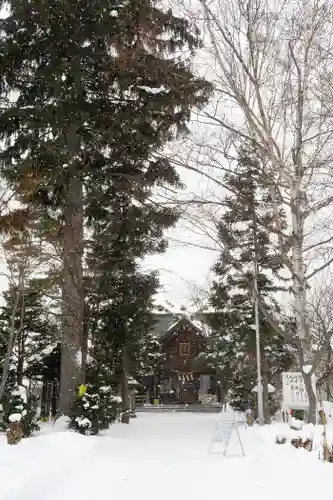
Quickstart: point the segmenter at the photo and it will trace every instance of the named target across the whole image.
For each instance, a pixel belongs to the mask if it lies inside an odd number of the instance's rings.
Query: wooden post
[[[247,410],[246,414],[246,418],[247,424],[249,427],[252,427],[254,423],[254,419],[252,410]]]

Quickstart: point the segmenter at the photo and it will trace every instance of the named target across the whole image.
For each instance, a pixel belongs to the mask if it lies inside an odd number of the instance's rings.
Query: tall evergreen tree
[[[45,218],[51,216],[59,221],[59,238],[62,247],[63,267],[62,291],[63,301],[62,329],[63,335],[60,404],[60,412],[66,412],[75,395],[76,384],[84,379],[83,363],[77,362],[83,351],[84,293],[82,265],[84,247],[83,232],[85,209],[95,184],[112,184],[114,178],[122,179],[118,189],[133,193],[138,185],[152,187],[156,184],[177,181],[177,175],[167,160],[152,160],[152,153],[158,152],[165,142],[186,129],[192,107],[204,105],[210,87],[204,80],[195,78],[185,56],[177,56],[184,48],[192,50],[199,46],[198,33],[188,22],[160,9],[153,0],[61,0],[54,2],[43,0],[10,0],[10,15],[1,21],[0,62],[1,98],[5,104],[0,119],[0,138],[5,145],[0,158],[3,173],[21,195],[21,200],[34,208],[38,207]],[[9,2],[0,1],[1,8]]]
[[[152,305],[152,297],[156,290],[156,276],[149,274],[143,274],[137,271],[134,273],[119,276],[110,282],[114,287],[114,291],[105,303],[100,305],[98,317],[99,323],[98,335],[95,339],[97,349],[101,349],[104,354],[99,360],[104,365],[108,364],[113,368],[114,379],[121,391],[124,411],[129,410],[129,401],[128,382],[129,378],[141,375],[145,344],[149,336],[149,331],[153,322],[149,309]]]
[[[252,286],[255,270],[254,263],[257,263],[257,280],[261,306],[260,317],[260,329],[263,384],[266,422],[269,418],[269,387],[275,383],[276,375],[283,371],[291,360],[291,355],[283,338],[277,334],[265,317],[265,310],[279,322],[279,309],[274,295],[283,284],[280,272],[282,268],[282,258],[277,243],[274,239],[274,222],[271,202],[268,191],[261,183],[255,152],[248,150],[242,150],[235,171],[225,175],[224,182],[232,194],[228,195],[224,202],[224,212],[218,225],[219,236],[223,249],[219,258],[213,269],[216,277],[213,283],[210,302],[217,312],[210,316],[210,323],[213,331],[210,345],[202,358],[214,369],[220,383],[221,391],[224,395],[228,392],[232,403],[237,409],[245,410],[249,401],[254,399],[252,390],[257,384],[255,319]]]
[[[121,385],[124,408],[128,410],[128,391],[127,382],[129,376],[142,375],[143,365],[152,366],[158,353],[158,347],[155,342],[150,359],[146,349],[152,347],[153,343],[151,332],[154,322],[151,311],[153,307],[153,297],[158,287],[158,279],[156,273],[143,272],[140,266],[140,260],[149,253],[163,251],[166,243],[163,237],[163,230],[175,222],[177,214],[172,211],[149,203],[149,190],[138,186],[135,196],[130,192],[119,195],[118,181],[114,179],[114,185],[106,189],[100,186],[98,196],[93,198],[99,202],[91,205],[90,209],[95,211],[91,219],[93,234],[88,260],[89,267],[94,270],[93,287],[93,300],[97,301],[94,320],[98,325],[94,337],[95,349],[102,350],[108,358],[103,361],[112,367]]]

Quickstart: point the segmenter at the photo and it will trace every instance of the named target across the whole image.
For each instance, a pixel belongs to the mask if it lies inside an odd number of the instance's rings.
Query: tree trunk
[[[219,400],[220,400],[219,402],[223,405],[225,404],[226,394],[226,392],[223,385],[223,381],[220,377],[217,385],[217,389],[216,394]]]
[[[326,393],[327,401],[332,401],[332,396],[331,391],[330,378],[327,380],[326,385]],[[329,377],[329,375],[327,376]]]
[[[23,381],[24,365],[25,357],[25,341],[26,343],[25,335],[22,334],[22,331],[21,334],[21,338],[18,339],[17,348],[18,346],[17,361],[17,383],[18,385],[22,385]]]
[[[55,379],[54,379],[52,384],[52,388],[51,407],[51,416],[53,419],[56,418],[58,401],[58,381]]]
[[[83,187],[79,172],[73,168],[68,174],[63,212],[63,272],[62,295],[62,340],[59,407],[58,414],[67,414],[70,407],[76,396],[77,386],[84,381],[83,355],[83,326],[84,304],[82,260],[83,254]]]
[[[19,329],[17,334],[18,338],[18,353],[17,376],[17,381],[18,385],[22,385],[23,377],[24,366],[25,354],[25,348],[26,336],[23,332],[24,327],[25,305],[25,298],[23,292],[21,297],[20,314],[20,320]]]
[[[270,424],[271,422],[270,404],[269,402],[268,377],[266,368],[266,364],[264,361],[263,366],[263,373],[262,377],[263,383],[263,395],[264,415],[264,420],[265,424]]]
[[[17,366],[16,375],[17,383],[18,385],[22,385],[23,377],[23,371],[24,361],[23,357],[22,346],[19,346],[17,358]]]
[[[307,391],[309,402],[309,408],[308,413],[307,422],[316,425],[317,419],[317,402],[316,395],[313,389],[312,380],[312,373],[305,373],[303,370],[303,374],[304,384]]]
[[[85,381],[85,377],[87,364],[88,346],[89,332],[89,328],[90,322],[91,312],[89,304],[85,303],[84,306],[83,330],[82,345],[82,376],[83,382]]]
[[[264,423],[266,424],[270,424],[271,422],[270,402],[269,401],[269,390],[268,388],[269,384],[268,369],[267,362],[265,354],[265,352],[263,352],[261,357],[262,359],[262,381],[263,399],[263,403]]]
[[[300,187],[301,183],[300,176],[300,166],[297,164],[294,187],[291,191],[292,199],[291,207],[292,217],[292,225],[294,241],[293,248],[293,267],[294,281],[293,290],[295,293],[295,316],[297,328],[297,335],[300,342],[299,352],[300,356],[300,364],[301,368],[308,364],[312,365],[311,360],[311,335],[308,327],[307,314],[307,300],[304,258],[304,222],[302,212],[304,201],[304,194]],[[316,395],[313,389],[311,381],[312,369],[310,373],[305,373],[302,368],[304,383],[308,393],[309,403],[308,422],[315,424],[317,419],[316,414]]]
[[[122,371],[121,375],[122,381],[121,380],[122,399],[122,403],[123,411],[126,412],[130,410],[129,392],[128,383],[128,366],[127,353],[127,349],[126,345],[123,346],[122,359]]]
[[[41,418],[43,419],[47,417],[48,417],[47,398],[48,381],[44,378],[43,381],[42,389],[41,402]]]
[[[21,297],[22,297],[24,289],[24,276],[22,271],[19,278],[19,285],[17,290],[11,314],[10,327],[10,332],[9,341],[7,346],[6,353],[4,361],[2,374],[0,386],[0,402],[3,397],[9,373],[10,365],[10,361],[13,350],[17,337],[18,333],[15,327],[15,323],[16,315]]]

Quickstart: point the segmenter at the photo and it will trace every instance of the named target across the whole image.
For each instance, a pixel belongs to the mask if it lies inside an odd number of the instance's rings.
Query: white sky
[[[181,219],[174,228],[167,233],[169,240],[169,247],[165,254],[150,256],[144,261],[148,269],[156,269],[160,272],[161,290],[157,298],[169,300],[174,306],[179,307],[182,305],[187,306],[191,301],[191,297],[196,287],[200,289],[207,290],[209,280],[211,277],[210,269],[215,262],[218,256],[217,252],[203,247],[212,247],[213,243],[208,237],[202,236],[192,231],[187,222]],[[191,197],[203,195],[207,187],[207,183],[204,178],[183,168],[179,172],[183,182],[187,184],[182,195]]]

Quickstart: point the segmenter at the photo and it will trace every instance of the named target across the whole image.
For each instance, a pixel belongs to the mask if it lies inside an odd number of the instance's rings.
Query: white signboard
[[[307,391],[304,384],[304,380],[301,372],[282,372],[283,394],[283,407],[286,409],[299,409],[304,410],[308,409],[309,403]],[[315,394],[316,392],[315,381],[315,377],[313,374],[312,379],[312,384]]]

